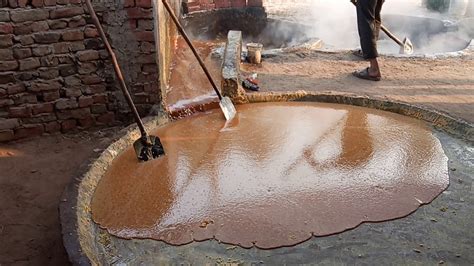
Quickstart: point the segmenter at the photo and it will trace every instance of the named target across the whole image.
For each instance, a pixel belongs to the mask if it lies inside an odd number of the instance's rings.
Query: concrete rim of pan
[[[98,264],[97,253],[93,236],[99,230],[92,220],[90,213],[90,203],[94,189],[112,161],[123,150],[139,137],[139,132],[134,124],[118,132],[111,143],[102,143],[100,148],[103,152],[83,163],[77,171],[72,180],[63,192],[59,206],[63,242],[71,262],[75,265],[85,265]],[[351,105],[382,110],[400,114],[422,120],[437,129],[445,132],[455,137],[474,144],[474,125],[436,110],[417,106],[406,103],[371,97],[336,93],[315,93],[303,91],[295,92],[263,93],[247,94],[249,103],[294,101],[331,103]],[[148,130],[171,122],[166,113],[162,115],[145,119],[145,124]]]

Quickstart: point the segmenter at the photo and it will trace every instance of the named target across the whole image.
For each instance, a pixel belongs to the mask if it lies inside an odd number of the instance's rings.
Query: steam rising
[[[349,0],[266,0],[266,6],[271,18],[301,23],[309,26],[305,31],[306,38],[320,38],[325,44],[325,49],[337,50],[344,49],[352,49],[360,47],[357,29],[356,12],[355,8]],[[451,23],[447,23],[441,14],[429,11],[422,5],[421,0],[386,0],[382,10],[383,23],[402,40],[405,36],[411,39],[415,46],[415,53],[432,53],[456,51],[464,49],[473,37],[466,32],[460,31]],[[398,53],[399,47],[381,32],[379,44],[379,50],[384,53]],[[285,26],[274,30],[275,34],[280,35],[284,34],[290,37],[294,33]]]

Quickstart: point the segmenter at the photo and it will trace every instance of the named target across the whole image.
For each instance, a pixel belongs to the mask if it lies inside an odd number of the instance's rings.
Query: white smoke
[[[270,17],[278,19],[287,20],[304,24],[310,26],[307,34],[312,38],[319,38],[326,44],[326,48],[331,50],[348,49],[353,49],[360,46],[357,28],[356,14],[356,10],[353,4],[348,0],[266,0],[265,4]],[[444,38],[452,38],[449,36],[441,36],[437,37],[416,31],[411,24],[407,16],[425,17],[434,18],[437,20],[426,20],[426,23],[434,23],[433,27],[438,25],[443,19],[447,19],[448,16],[427,10],[423,5],[421,0],[386,0],[382,10],[382,18],[387,17],[392,18],[385,23],[401,38],[413,36],[412,38],[418,37],[420,33],[423,40],[417,40],[418,52],[426,53],[432,48],[433,52],[448,50],[449,42],[443,48]],[[398,51],[398,47],[385,36],[381,33],[382,40],[380,44],[382,52],[389,52]],[[399,15],[399,21],[393,19],[395,15]],[[465,38],[461,42],[468,42],[469,38]],[[424,41],[429,50],[419,46],[425,46]],[[464,45],[460,43],[460,48]],[[432,46],[430,43],[436,43]]]

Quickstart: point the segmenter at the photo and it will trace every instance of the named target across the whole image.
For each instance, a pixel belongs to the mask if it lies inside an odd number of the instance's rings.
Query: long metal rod
[[[143,122],[142,122],[137,110],[128,90],[117,59],[113,50],[105,34],[103,29],[97,16],[90,0],[85,0],[88,9],[92,19],[107,50],[111,57],[114,69],[120,85],[121,89],[130,108],[131,109],[142,136],[143,137],[147,137],[147,133],[144,126]]]
[[[208,79],[219,98],[221,100],[222,100],[222,96],[213,79],[204,63],[200,57],[191,41],[181,25],[178,19],[174,13],[171,7],[166,0],[162,0],[164,7],[166,8],[175,24],[178,30],[189,46],[197,59],[201,67],[205,73]]]

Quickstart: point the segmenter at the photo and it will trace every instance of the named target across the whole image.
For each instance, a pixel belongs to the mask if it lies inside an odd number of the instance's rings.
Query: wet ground
[[[422,204],[429,203],[448,186],[447,161],[440,143],[425,124],[417,120],[390,113],[350,106],[310,103],[264,103],[238,106],[238,120],[225,127],[220,110],[181,120],[157,130],[167,153],[165,158],[147,163],[138,163],[131,148],[117,158],[97,187],[92,203],[93,219],[114,235],[125,238],[152,238],[176,245],[211,239],[248,248],[254,246],[266,249],[295,245],[314,236],[324,236],[351,229],[364,222],[389,220],[405,216],[417,209]]]

